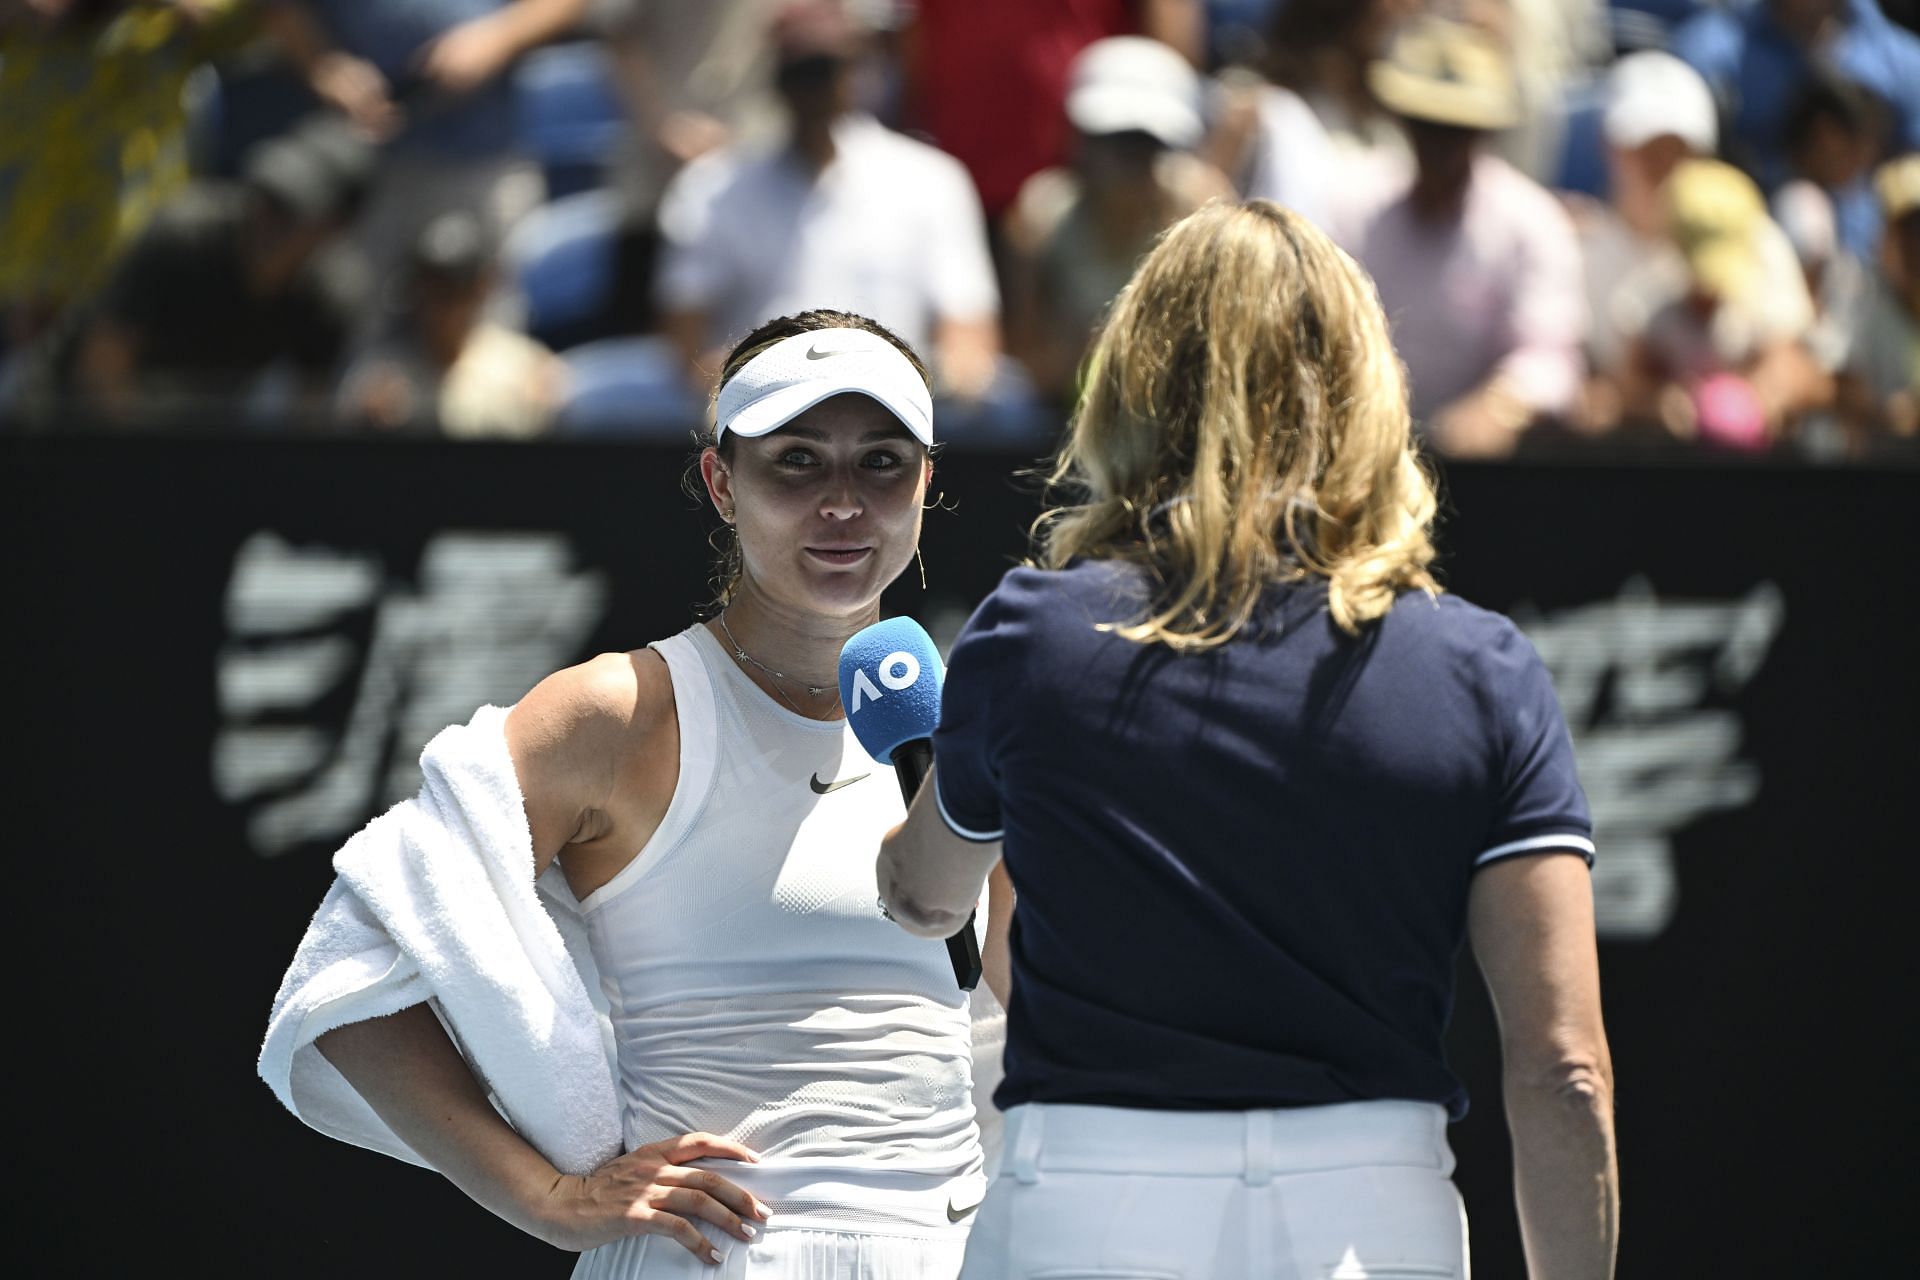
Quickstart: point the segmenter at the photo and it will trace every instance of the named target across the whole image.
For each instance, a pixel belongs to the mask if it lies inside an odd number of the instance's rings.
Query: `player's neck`
[[[880,617],[877,603],[852,616],[825,615],[800,609],[771,598],[755,588],[750,579],[742,582],[725,611],[726,628],[736,645],[761,664],[804,684],[824,688],[837,688],[839,659],[842,648],[851,636]]]

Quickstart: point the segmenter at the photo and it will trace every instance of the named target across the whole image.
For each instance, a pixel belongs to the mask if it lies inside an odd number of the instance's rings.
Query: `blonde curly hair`
[[[1188,651],[1222,645],[1244,628],[1269,584],[1323,577],[1334,622],[1350,633],[1385,614],[1402,590],[1440,591],[1430,571],[1436,491],[1413,441],[1404,380],[1371,278],[1309,221],[1270,201],[1209,204],[1167,229],[1116,300],[1089,354],[1084,393],[1052,471],[1051,485],[1080,499],[1047,511],[1034,526],[1041,565],[1057,569],[1076,557],[1131,560],[1154,572],[1157,589],[1146,618],[1108,625],[1130,639]]]

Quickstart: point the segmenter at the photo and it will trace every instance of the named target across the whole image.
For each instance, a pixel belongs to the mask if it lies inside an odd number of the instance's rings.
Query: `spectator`
[[[907,52],[909,120],[938,146],[960,160],[973,179],[989,221],[997,225],[1029,176],[1066,162],[1069,140],[1062,113],[1072,60],[1098,38],[1134,33],[1163,41],[1197,65],[1203,56],[1204,14],[1200,0],[920,0]]]
[[[1094,42],[1077,57],[1065,106],[1075,141],[1071,168],[1045,169],[1028,180],[1008,217],[1010,327],[1014,347],[1039,393],[1056,401],[1070,401],[1081,356],[1107,307],[1161,231],[1212,198],[1234,195],[1228,180],[1192,152],[1203,136],[1201,79],[1189,64],[1166,45],[1140,36],[1118,36]]]
[[[1881,166],[1874,183],[1881,203],[1884,227],[1876,274],[1862,292],[1851,325],[1840,380],[1841,411],[1862,442],[1870,436],[1897,436],[1909,450],[1920,431],[1920,152],[1910,152]]]
[[[382,280],[397,272],[425,224],[441,213],[464,208],[482,212],[490,235],[498,238],[544,197],[539,167],[516,151],[514,95],[508,72],[522,54],[575,28],[588,0],[412,0],[402,4],[363,0],[270,0],[269,26],[301,77],[324,102],[340,110],[371,136],[388,144],[355,233],[364,255]]]
[[[1813,307],[1797,274],[1770,271],[1761,245],[1771,223],[1759,188],[1738,169],[1717,160],[1692,159],[1679,165],[1664,186],[1669,231],[1688,269],[1686,292],[1654,313],[1634,348],[1627,412],[1656,417],[1677,436],[1715,446],[1762,451],[1782,439],[1801,414],[1829,403],[1833,381],[1810,352]],[[1790,281],[1794,292],[1781,293]]]
[[[606,166],[605,183],[617,196],[621,212],[613,266],[608,275],[606,296],[588,339],[617,336],[656,335],[660,328],[655,277],[662,251],[658,227],[659,203],[669,182],[686,164],[731,143],[748,148],[766,146],[782,132],[781,108],[773,86],[773,57],[767,31],[778,0],[708,0],[695,4],[670,4],[652,0],[609,0],[597,7],[618,95],[629,126]]]
[[[482,318],[496,280],[495,258],[480,220],[470,212],[442,214],[423,231],[407,270],[399,331],[357,360],[344,379],[337,403],[345,420],[387,430],[438,431],[452,438],[530,437],[547,431],[566,389],[562,362],[537,341]]]
[[[1604,200],[1563,192],[1579,239],[1589,322],[1585,346],[1588,374],[1584,396],[1568,424],[1587,434],[1609,433],[1623,425],[1623,385],[1629,352],[1654,311],[1684,289],[1685,266],[1666,235],[1662,187],[1675,167],[1688,158],[1713,156],[1718,144],[1717,112],[1709,87],[1689,65],[1661,50],[1643,50],[1622,56],[1608,71],[1600,93],[1600,144],[1604,159]]]
[[[1810,180],[1799,177],[1778,188],[1769,204],[1771,214],[1785,235],[1801,267],[1806,284],[1818,310],[1825,304],[1823,293],[1833,279],[1838,265],[1850,260],[1840,247],[1833,203],[1819,186]]]
[[[1202,154],[1229,179],[1244,197],[1274,200],[1324,227],[1330,208],[1330,191],[1339,178],[1340,158],[1329,135],[1312,108],[1293,90],[1277,85],[1249,67],[1234,67],[1222,72],[1215,82],[1213,120]]]
[[[1770,191],[1787,178],[1786,122],[1796,98],[1820,65],[1876,94],[1893,108],[1897,145],[1904,149],[1920,147],[1920,38],[1888,21],[1873,0],[1740,0],[1724,7],[1708,8],[1679,27],[1673,36],[1672,51],[1697,68],[1710,83],[1730,125],[1727,153]]]
[[[778,88],[790,120],[785,138],[770,146],[731,145],[690,163],[670,184],[659,211],[664,253],[658,277],[662,318],[703,394],[712,377],[714,353],[767,317],[824,307],[869,314],[915,348],[933,352],[939,392],[965,399],[982,395],[994,379],[999,342],[998,297],[978,202],[960,164],[932,147],[889,130],[854,106],[855,76],[865,34],[843,8],[826,0],[800,0],[782,7],[773,26]]]
[[[1585,315],[1577,241],[1569,217],[1552,195],[1482,147],[1487,134],[1511,125],[1517,108],[1508,59],[1499,43],[1477,28],[1426,16],[1407,25],[1369,75],[1372,93],[1401,119],[1413,147],[1417,167],[1410,184],[1397,165],[1381,160],[1358,170],[1334,222],[1338,238],[1373,275],[1409,375],[1412,412],[1436,451],[1458,457],[1502,456],[1512,451],[1522,431],[1537,417],[1566,414],[1579,392]]]
[[[1494,140],[1495,151],[1537,182],[1551,183],[1567,138],[1567,106],[1577,87],[1587,80],[1593,67],[1612,57],[1605,7],[1599,0],[1452,0],[1465,18],[1485,27],[1508,48],[1517,83],[1519,121]]]
[[[99,286],[120,250],[190,181],[188,77],[211,59],[239,47],[249,33],[253,12],[245,0],[202,0],[194,5],[153,0],[39,0],[0,8],[0,97],[8,123],[0,134],[0,353],[20,349],[52,332],[62,316]]]
[[[371,151],[336,120],[324,117],[305,122],[288,135],[258,144],[250,151],[241,182],[196,182],[158,214],[119,262],[79,335],[74,377],[88,407],[119,420],[214,407],[229,412],[264,403],[276,387],[287,387],[286,411],[318,410],[325,403],[367,293],[365,273],[341,239],[371,173]]]
[[[654,209],[667,181],[685,164],[730,142],[760,143],[779,132],[778,105],[771,94],[772,58],[766,31],[775,7],[773,0],[706,0],[697,4],[663,4],[653,0],[619,0],[607,24],[609,47],[613,54],[622,96],[634,127],[631,145],[617,168],[622,192],[636,208]]]
[[[1382,152],[1411,161],[1406,139],[1395,117],[1374,95],[1367,68],[1383,54],[1397,26],[1424,8],[1424,0],[1286,0],[1276,11],[1269,37],[1270,79],[1300,96],[1313,110],[1337,148],[1346,155]]]
[[[1833,200],[1811,179],[1796,178],[1776,190],[1769,209],[1796,258],[1815,316],[1808,347],[1825,369],[1836,372],[1845,361],[1850,340],[1849,327],[1861,304],[1861,295],[1870,285],[1869,265],[1840,245]],[[1808,428],[1834,438],[1817,447],[1815,452],[1850,451],[1852,445],[1839,422],[1824,419],[1818,424],[1802,424],[1801,444],[1811,444]]]
[[[1717,114],[1710,90],[1696,70],[1668,53],[1646,49],[1626,56],[1612,66],[1605,81],[1601,125],[1606,152],[1608,201],[1567,196],[1579,236],[1590,322],[1586,346],[1589,375],[1583,400],[1570,425],[1591,434],[1656,425],[1655,419],[1625,420],[1634,346],[1655,313],[1688,291],[1688,266],[1669,236],[1666,185],[1674,170],[1690,159],[1712,158],[1718,143]],[[1762,218],[1753,228],[1763,293],[1784,316],[1777,325],[1788,330],[1802,329],[1811,319],[1796,310],[1806,294],[1793,246],[1774,223]]]
[[[1833,208],[1831,216],[1841,247],[1863,260],[1871,260],[1878,244],[1879,212],[1869,177],[1885,153],[1887,139],[1886,108],[1870,91],[1828,74],[1818,73],[1810,77],[1794,101],[1783,122],[1783,141],[1787,165],[1781,185],[1798,181],[1816,187]],[[1786,224],[1778,197],[1781,187],[1775,187],[1772,201],[1776,217]]]

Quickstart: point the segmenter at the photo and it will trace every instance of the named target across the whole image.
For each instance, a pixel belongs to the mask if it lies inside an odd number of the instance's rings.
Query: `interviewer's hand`
[[[771,1211],[742,1189],[709,1170],[680,1167],[683,1162],[707,1157],[757,1162],[755,1153],[741,1144],[708,1133],[691,1133],[642,1147],[611,1160],[588,1175],[562,1177],[555,1185],[544,1215],[550,1226],[545,1238],[558,1247],[581,1252],[613,1240],[636,1235],[669,1236],[706,1263],[720,1259],[694,1220],[708,1221],[743,1241],[755,1239]]]

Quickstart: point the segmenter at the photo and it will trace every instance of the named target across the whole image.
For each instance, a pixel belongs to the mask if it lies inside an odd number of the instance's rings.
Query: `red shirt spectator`
[[[1028,177],[1067,158],[1067,131],[1062,109],[1071,64],[1079,51],[1099,38],[1122,34],[1146,34],[1163,40],[1197,60],[1202,29],[1200,6],[1192,0],[921,0],[908,56],[910,125],[963,163],[974,180],[989,220],[998,220]]]

